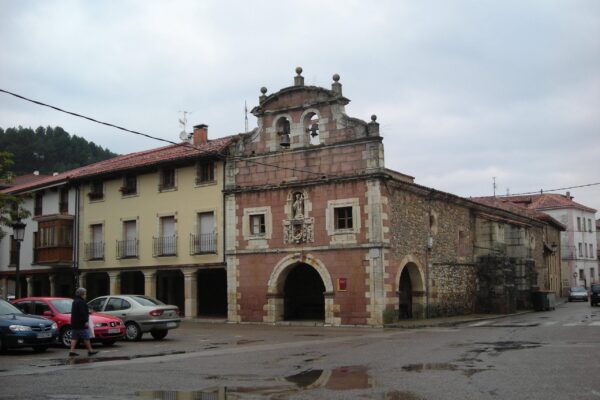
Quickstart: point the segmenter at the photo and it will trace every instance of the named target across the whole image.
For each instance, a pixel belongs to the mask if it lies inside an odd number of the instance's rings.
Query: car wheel
[[[48,348],[48,346],[35,346],[34,348],[33,346],[33,351],[37,353],[41,353],[46,351]]]
[[[70,326],[66,326],[61,329],[59,336],[59,341],[61,345],[67,348],[69,348],[71,344],[72,336],[72,330]]]
[[[168,334],[168,330],[155,330],[151,331],[151,333],[152,337],[156,340],[160,340],[164,339],[167,335]]]
[[[101,343],[105,346],[110,346],[114,345],[116,341],[114,340],[106,340],[108,341],[104,341]]]
[[[125,336],[126,340],[134,341],[138,341],[141,339],[142,333],[141,328],[134,322],[130,322],[126,324],[126,329]]]

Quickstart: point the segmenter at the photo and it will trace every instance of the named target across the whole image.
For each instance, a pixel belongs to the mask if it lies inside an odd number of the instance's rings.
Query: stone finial
[[[301,67],[296,67],[296,70],[297,76],[294,77],[294,86],[304,86],[304,78],[301,74],[303,70]]]
[[[259,103],[262,103],[266,98],[267,88],[263,86],[260,90],[261,94],[259,97]]]
[[[334,82],[332,84],[332,89],[331,89],[333,93],[339,96],[342,96],[342,85],[343,84],[339,83],[340,75],[336,73],[332,76],[332,78]]]
[[[379,136],[379,123],[375,121],[377,120],[377,117],[374,113],[371,117],[371,121],[367,125],[367,130],[368,136]]]

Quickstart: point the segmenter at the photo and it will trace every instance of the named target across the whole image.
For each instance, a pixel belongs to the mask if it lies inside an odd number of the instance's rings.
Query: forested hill
[[[11,153],[14,164],[8,169],[16,175],[29,174],[36,170],[43,174],[51,174],[55,172],[61,172],[111,158],[118,155],[95,144],[75,135],[71,135],[60,127],[39,127],[35,129],[19,127],[15,128],[0,129],[0,151],[7,151]]]

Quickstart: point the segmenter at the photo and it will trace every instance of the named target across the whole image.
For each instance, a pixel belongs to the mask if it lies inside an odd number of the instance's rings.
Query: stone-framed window
[[[159,173],[159,188],[159,192],[177,190],[176,183],[176,168],[169,166],[162,168]]]
[[[200,185],[208,183],[213,183],[215,180],[215,165],[214,161],[204,161],[197,164],[196,169],[196,185]]]
[[[259,241],[272,238],[272,216],[270,207],[256,207],[254,208],[248,208],[244,209],[242,228],[244,239],[250,241],[255,240]]]
[[[326,227],[328,235],[332,237],[332,242],[341,242],[356,243],[356,236],[360,231],[361,227],[359,198],[350,198],[348,199],[329,200],[326,212]]]

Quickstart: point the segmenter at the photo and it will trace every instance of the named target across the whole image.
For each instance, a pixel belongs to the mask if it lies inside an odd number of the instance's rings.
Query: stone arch
[[[324,299],[325,301],[325,313],[324,323],[330,325],[339,325],[339,323],[334,317],[334,292],[332,278],[324,264],[320,260],[309,254],[305,254],[295,253],[282,258],[273,269],[267,285],[267,303],[265,307],[266,314],[263,321],[273,323],[284,320],[284,287],[287,276],[293,267],[300,263],[306,264],[315,269],[321,278],[325,287]]]
[[[321,121],[321,117],[319,109],[314,108],[310,108],[305,110],[302,114],[300,118],[300,122],[302,126],[303,131],[306,132],[305,139],[307,144],[316,145],[321,144],[321,139],[320,137],[323,129],[323,125]],[[311,121],[316,115],[316,122],[318,126],[319,135],[315,137],[311,137],[309,132]]]
[[[401,297],[401,285],[402,275],[405,270],[410,278],[411,290],[410,306],[409,315],[413,318],[425,318],[426,314],[426,297],[427,295],[425,281],[424,268],[416,257],[409,255],[404,257],[400,263],[400,267],[397,272],[395,280],[396,292]],[[401,301],[398,297],[398,306],[396,309],[400,316],[401,306]]]

